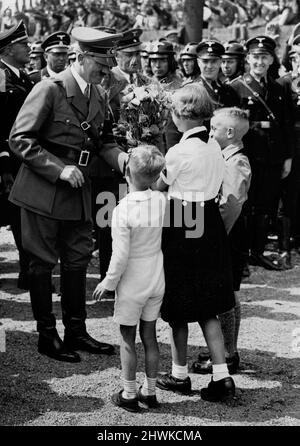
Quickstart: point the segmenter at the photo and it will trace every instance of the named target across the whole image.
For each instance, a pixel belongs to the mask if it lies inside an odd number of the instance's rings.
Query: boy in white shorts
[[[155,389],[159,358],[159,352],[156,337],[156,321],[159,315],[165,288],[165,283],[163,265],[163,255],[161,249],[161,239],[166,203],[166,199],[163,193],[151,190],[150,186],[156,182],[165,164],[164,158],[160,151],[154,146],[141,145],[130,151],[125,174],[129,187],[129,194],[121,200],[114,210],[112,218],[112,255],[108,271],[102,282],[98,284],[93,295],[97,300],[104,297],[108,291],[116,290],[116,296],[114,312],[114,321],[120,325],[121,339],[120,349],[123,381],[123,389],[112,396],[112,403],[131,412],[138,412],[140,408],[139,404],[147,408],[155,408],[159,405],[156,398]],[[140,335],[145,351],[145,379],[143,385],[137,392],[136,385],[136,374],[137,358],[135,346],[136,331],[139,322]]]

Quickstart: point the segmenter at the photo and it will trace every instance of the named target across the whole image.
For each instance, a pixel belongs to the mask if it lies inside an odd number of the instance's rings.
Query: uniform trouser
[[[21,212],[19,207],[10,202],[9,203],[9,213],[10,219],[9,217],[11,228],[17,249],[18,249],[19,257],[20,272],[27,273],[29,268],[29,258],[27,253],[24,249],[22,245],[21,228]]]
[[[86,314],[85,305],[86,271],[92,252],[92,221],[68,221],[56,220],[41,216],[22,208],[21,212],[22,232],[22,243],[30,258],[29,277],[29,285],[32,308],[34,317],[37,321],[37,328],[39,332],[55,327],[55,319],[52,310],[51,274],[60,257],[61,263],[61,289],[62,293],[61,302],[64,326],[67,332],[82,333],[86,331],[85,324]]]
[[[250,160],[252,173],[251,183],[248,195],[248,200],[245,205],[245,212],[247,216],[247,222],[248,242],[249,248],[254,255],[263,254],[267,238],[270,218],[274,213],[274,209],[278,209],[278,198],[279,194],[282,168],[282,164],[271,165],[259,163],[255,161]]]

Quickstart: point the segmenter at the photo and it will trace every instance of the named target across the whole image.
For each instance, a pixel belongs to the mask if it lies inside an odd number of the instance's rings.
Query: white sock
[[[123,382],[124,390],[122,394],[123,398],[127,399],[131,399],[135,398],[137,393],[136,390],[136,380],[131,381],[125,380],[123,377]]]
[[[218,381],[225,378],[230,376],[228,370],[227,364],[225,363],[223,364],[213,364],[212,366],[213,374],[213,378],[212,376],[213,381]]]
[[[155,395],[156,393],[156,378],[150,378],[145,375],[144,382],[141,391],[142,395],[147,396]]]
[[[172,376],[178,379],[180,379],[182,380],[188,377],[188,366],[187,364],[183,366],[176,365],[173,361],[172,364]]]

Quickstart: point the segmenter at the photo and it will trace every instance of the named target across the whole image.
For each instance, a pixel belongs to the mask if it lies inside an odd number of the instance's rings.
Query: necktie
[[[89,102],[90,96],[90,84],[87,84],[87,85],[84,91],[84,96],[86,97],[87,101],[88,102]]]

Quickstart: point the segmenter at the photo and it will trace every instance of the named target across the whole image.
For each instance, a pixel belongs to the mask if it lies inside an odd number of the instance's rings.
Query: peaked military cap
[[[0,33],[0,50],[11,44],[17,43],[22,41],[24,40],[28,40],[28,37],[25,26],[23,21],[20,21],[19,23],[8,30]]]
[[[31,44],[30,56],[32,57],[42,55],[44,52],[44,50],[41,45],[42,42],[40,41],[36,41]]]
[[[245,57],[245,51],[244,46],[237,42],[227,42],[223,44],[225,51],[225,52],[222,57],[223,59],[226,58],[240,57],[239,58]]]
[[[171,55],[174,55],[175,53],[172,42],[163,41],[159,41],[157,42],[153,42],[152,48],[150,50],[148,54],[149,54],[149,58],[153,59],[156,58],[165,58]]]
[[[114,28],[109,27],[100,25],[98,26],[92,27],[95,29],[100,31],[104,31],[104,32],[112,34],[116,34],[116,29]]]
[[[41,45],[45,52],[65,52],[67,53],[70,43],[70,37],[68,33],[61,31],[57,31],[46,38]]]
[[[197,47],[197,53],[199,58],[215,58],[217,57],[221,58],[225,51],[224,47],[220,42],[212,40],[207,40],[200,42]]]
[[[197,58],[197,49],[198,43],[196,42],[190,42],[184,47],[180,54],[180,59],[186,59]]]
[[[116,53],[116,46],[118,41],[122,38],[122,34],[110,34],[93,28],[87,27],[74,27],[71,34],[75,41],[77,41],[80,48],[82,52],[93,57],[99,61],[99,63],[112,67],[118,65],[115,57]]]
[[[141,33],[142,35],[143,30],[142,30],[138,28],[135,29],[129,30],[122,32],[123,36],[119,42],[118,45],[117,49],[119,50],[123,50],[127,52],[134,51],[138,51],[140,48],[141,43],[140,39]]]
[[[246,43],[247,52],[255,54],[266,53],[273,55],[276,47],[276,42],[270,37],[265,35],[262,35],[249,39]]]

